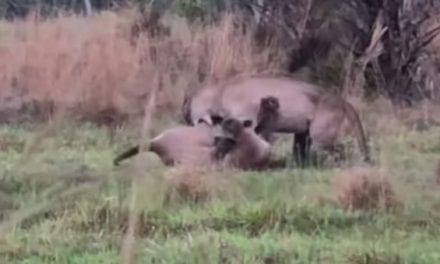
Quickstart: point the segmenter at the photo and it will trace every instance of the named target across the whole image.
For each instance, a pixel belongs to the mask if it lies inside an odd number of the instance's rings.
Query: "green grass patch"
[[[216,196],[202,203],[194,203],[176,200],[162,204],[160,188],[150,180],[145,180],[141,186],[140,207],[142,212],[136,243],[137,263],[357,263],[440,263],[440,192],[434,184],[434,168],[440,153],[438,146],[439,129],[421,133],[404,132],[398,137],[383,137],[374,142],[381,147],[376,153],[380,166],[392,179],[396,191],[402,198],[402,209],[395,211],[362,211],[348,212],[341,209],[335,200],[335,191],[331,183],[340,170],[330,168],[322,169],[285,169],[261,172],[221,172],[226,176],[233,174],[233,180],[223,195]],[[130,177],[139,173],[147,179],[161,178],[168,170],[150,155],[142,154],[147,161],[142,171],[135,170],[130,160],[118,169],[113,167],[112,160],[116,153],[135,142],[133,130],[121,129],[111,138],[107,130],[90,125],[76,125],[61,128],[41,139],[34,136],[41,132],[33,126],[0,126],[0,263],[120,263],[120,250],[127,223],[130,201]],[[23,154],[34,139],[39,141],[27,156]],[[280,148],[279,152],[289,149],[287,140]]]

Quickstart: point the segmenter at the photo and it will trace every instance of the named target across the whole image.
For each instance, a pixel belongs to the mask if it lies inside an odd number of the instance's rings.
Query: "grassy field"
[[[52,131],[28,125],[0,127],[0,202],[1,210],[0,263],[120,263],[122,243],[126,229],[131,196],[130,176],[140,175],[138,206],[142,211],[135,245],[136,263],[429,263],[440,263],[440,192],[435,184],[435,167],[440,153],[439,128],[434,128],[420,133],[401,128],[397,134],[375,138],[371,144],[379,166],[375,169],[363,169],[366,174],[384,174],[389,179],[396,194],[399,206],[390,212],[385,209],[349,211],[342,210],[337,198],[340,191],[337,179],[352,174],[356,175],[362,170],[353,168],[299,169],[282,169],[257,173],[230,171],[206,172],[194,171],[192,175],[199,180],[200,188],[211,195],[203,202],[196,203],[176,197],[163,203],[165,181],[163,177],[179,173],[163,166],[150,154],[139,155],[144,160],[138,168],[134,159],[118,168],[112,166],[111,161],[115,154],[135,142],[135,129],[121,128],[111,137],[106,129],[84,124],[59,126]],[[279,154],[285,154],[291,142],[279,141]],[[205,185],[200,184],[200,178],[205,179]]]
[[[243,31],[235,26],[240,19],[228,14],[219,23],[204,27],[190,24],[177,17],[164,17],[171,35],[161,38],[142,35],[132,43],[131,27],[135,19],[134,12],[104,12],[93,17],[69,16],[40,20],[32,16],[22,21],[0,21],[0,263],[124,263],[123,255],[137,256],[135,263],[367,263],[440,263],[440,175],[435,175],[440,156],[440,130],[439,126],[423,131],[413,131],[403,125],[407,119],[427,118],[425,105],[398,116],[388,102],[364,102],[358,97],[352,98],[371,140],[370,145],[377,165],[373,168],[348,165],[309,169],[287,168],[261,172],[182,170],[163,167],[155,155],[145,153],[115,169],[111,163],[115,155],[138,141],[139,126],[134,124],[111,131],[87,123],[63,122],[30,124],[23,120],[45,120],[37,111],[26,118],[19,118],[22,108],[32,102],[47,103],[55,109],[52,118],[74,109],[79,120],[97,122],[128,115],[136,120],[143,116],[146,101],[153,91],[157,91],[154,123],[151,134],[156,134],[172,124],[167,121],[176,119],[186,92],[199,89],[210,81],[223,80],[238,74],[250,74],[287,68],[287,51],[276,38],[262,45],[253,36],[253,27]],[[167,187],[185,183],[201,201],[195,202],[178,195],[167,196]],[[134,245],[130,245],[130,212],[141,211]],[[291,137],[277,142],[277,155],[284,156],[290,155]],[[391,182],[387,197],[377,191],[386,186],[377,179]],[[440,110],[430,116],[439,123]],[[344,210],[350,203],[361,210]],[[392,202],[390,211],[381,202]],[[371,205],[373,209],[361,209],[363,204]],[[6,125],[8,120],[20,124]]]

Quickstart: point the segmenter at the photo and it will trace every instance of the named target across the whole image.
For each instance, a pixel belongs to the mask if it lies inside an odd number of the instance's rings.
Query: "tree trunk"
[[[84,0],[84,5],[86,13],[87,16],[91,16],[92,14],[92,6],[90,0]]]

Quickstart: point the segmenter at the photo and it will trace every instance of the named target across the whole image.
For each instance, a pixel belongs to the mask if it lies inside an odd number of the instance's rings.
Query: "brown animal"
[[[148,150],[157,154],[165,165],[170,166],[180,165],[197,167],[208,166],[212,166],[223,162],[227,165],[244,169],[260,168],[266,161],[269,156],[270,145],[266,142],[252,130],[246,130],[243,124],[234,119],[227,119],[222,122],[221,129],[221,136],[213,136],[215,131],[203,123],[193,126],[180,126],[165,131],[151,141]],[[139,153],[139,146],[136,146],[119,155],[113,162],[115,166],[119,165],[121,161]]]
[[[214,156],[219,157],[226,165],[246,170],[249,169],[262,169],[268,166],[271,156],[271,145],[258,135],[252,129],[246,128],[244,124],[238,120],[233,118],[226,118],[221,124],[221,134],[216,137],[216,144],[223,147],[216,147]]]
[[[271,137],[272,130],[278,120],[279,116],[279,110],[280,106],[278,98],[272,96],[268,96],[261,99],[260,106],[259,110],[257,114],[257,124],[254,129],[256,133],[262,136],[266,141],[271,142],[274,140]],[[247,125],[252,125],[248,123]]]
[[[148,150],[157,154],[166,165],[174,165],[209,166],[219,162],[226,158],[225,163],[229,165],[247,169],[253,168],[254,165],[260,168],[260,163],[266,163],[265,159],[269,157],[270,147],[268,143],[261,138],[252,130],[245,130],[247,124],[241,123],[237,120],[233,119],[229,119],[223,120],[220,116],[212,117],[213,123],[213,127],[202,120],[194,126],[179,126],[165,131],[151,140]],[[259,114],[258,112],[259,127],[264,130],[266,126],[271,126],[273,120],[276,120],[278,105],[278,99],[271,97],[261,99]],[[139,153],[139,146],[135,146],[116,157],[113,162],[116,167],[121,161]],[[214,135],[217,131],[219,135]]]
[[[157,154],[165,165],[173,166],[174,165],[180,165],[201,166],[213,164],[213,158],[211,154],[214,146],[214,138],[213,131],[210,126],[205,123],[200,123],[195,126],[180,126],[169,129],[163,132],[151,140],[148,150]],[[139,153],[139,146],[136,146],[115,157],[113,164],[117,167],[121,161]]]
[[[215,139],[216,149],[213,155],[218,159],[222,160],[229,165],[244,169],[261,169],[267,167],[271,156],[271,147],[267,140],[259,136],[255,131],[259,132],[262,135],[266,135],[266,131],[271,128],[278,118],[279,102],[277,98],[269,96],[261,99],[257,117],[257,125],[254,132],[254,130],[248,128],[251,124],[247,121],[242,122],[233,118],[228,118],[221,121],[220,130],[220,134]],[[222,116],[215,116],[215,121],[221,120]]]
[[[194,124],[199,119],[215,115],[222,115],[232,117],[245,123],[254,129],[258,126],[258,110],[261,99],[270,96],[278,98],[279,102],[279,115],[270,130],[265,131],[263,137],[267,138],[269,132],[294,133],[293,153],[297,161],[301,166],[305,165],[311,146],[315,149],[322,148],[332,149],[340,135],[342,123],[347,122],[351,125],[352,131],[364,156],[364,161],[370,162],[370,157],[364,130],[357,114],[352,105],[336,95],[333,95],[314,85],[286,77],[240,77],[216,86],[201,90],[185,103],[184,110],[185,120],[189,121]]]
[[[218,89],[214,86],[208,86],[203,89],[198,91],[194,95],[185,97],[182,107],[183,117],[186,124],[193,126],[201,122],[204,122],[212,126],[215,121],[216,120],[212,120],[212,116],[219,117],[220,115],[218,107],[215,107],[218,100]],[[217,113],[211,110],[217,108]],[[191,99],[195,96],[198,99],[196,100]]]

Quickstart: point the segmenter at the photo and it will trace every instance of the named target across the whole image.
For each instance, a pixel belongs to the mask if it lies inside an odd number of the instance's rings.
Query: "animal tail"
[[[139,149],[139,145],[132,147],[126,151],[122,153],[115,158],[113,162],[114,166],[119,166],[119,164],[121,161],[131,157],[139,153],[140,147]]]
[[[363,126],[357,113],[353,106],[348,102],[344,101],[344,108],[350,121],[354,126],[355,131],[358,144],[364,156],[364,161],[368,163],[371,163],[371,159],[369,149],[367,144],[367,140],[365,134]]]

